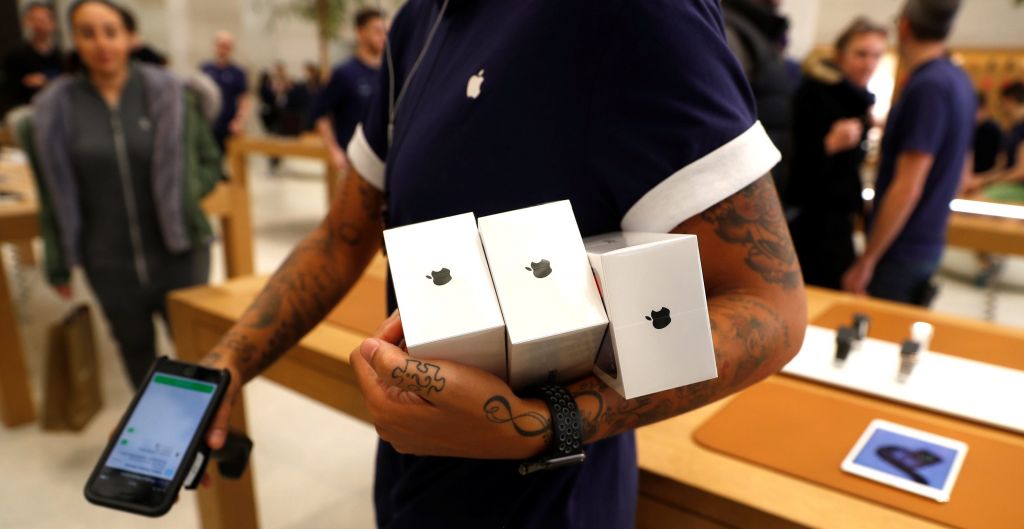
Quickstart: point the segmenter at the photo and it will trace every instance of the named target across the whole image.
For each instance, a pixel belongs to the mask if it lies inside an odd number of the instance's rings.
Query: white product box
[[[406,345],[411,356],[419,358],[450,360],[481,368],[507,380],[504,323],[476,226],[474,214],[466,214],[385,230],[384,237],[391,273],[402,318]]]
[[[588,256],[598,282],[610,322],[608,335],[603,343],[594,368],[595,375],[629,399],[718,377],[696,236],[688,235],[619,232],[588,238],[585,242]]]
[[[568,200],[479,218],[479,230],[507,327],[509,383],[515,390],[551,380],[564,382],[578,379],[589,374],[607,326],[607,318],[590,268],[576,221]]]

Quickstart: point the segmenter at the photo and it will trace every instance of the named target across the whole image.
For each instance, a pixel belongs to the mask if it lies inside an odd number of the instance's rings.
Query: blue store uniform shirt
[[[209,62],[202,65],[201,70],[209,76],[217,85],[221,94],[221,108],[220,113],[214,122],[213,129],[218,142],[222,142],[227,137],[229,125],[237,113],[239,100],[246,92],[248,88],[247,79],[245,71],[233,64],[222,67],[213,62]]]
[[[311,118],[314,122],[320,118],[329,115],[336,140],[341,146],[345,146],[362,118],[375,90],[379,84],[380,70],[367,65],[357,58],[353,58],[346,63],[335,68],[326,87],[316,97],[311,112]]]
[[[665,232],[754,182],[778,162],[779,155],[755,117],[754,102],[742,70],[726,46],[718,0],[577,0],[545,1],[454,0],[397,111],[392,144],[388,145],[388,74],[385,66],[373,101],[347,148],[352,167],[386,195],[386,225],[393,227],[468,212],[481,216],[569,198],[584,236],[623,229]],[[585,464],[520,477],[516,461],[492,461],[401,455],[385,442],[379,443],[375,492],[378,525],[384,528],[632,528],[638,492],[634,435],[630,432],[588,445]],[[395,64],[395,92],[403,85],[437,15],[440,1],[410,0],[396,16],[389,36]],[[393,290],[389,288],[389,308],[396,306]]]
[[[886,253],[885,258],[899,262],[938,262],[944,248],[951,201],[959,187],[964,168],[965,158],[972,142],[975,123],[976,99],[972,84],[965,73],[945,57],[921,65],[912,74],[889,116],[882,142],[881,158],[876,185],[875,212],[883,202],[894,177],[899,156],[908,152],[926,153],[934,156],[934,161],[918,203],[905,225]]]

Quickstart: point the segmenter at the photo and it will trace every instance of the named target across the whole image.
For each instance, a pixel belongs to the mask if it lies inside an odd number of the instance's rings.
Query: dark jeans
[[[931,290],[931,279],[939,265],[939,261],[898,261],[885,257],[880,261],[868,286],[868,292],[871,296],[894,301],[918,305],[928,307],[934,294]]]
[[[170,291],[208,282],[210,254],[206,246],[184,254],[163,256],[159,259],[147,258],[150,273],[148,285],[140,285],[135,272],[131,265],[101,263],[85,264],[86,275],[107,319],[122,356],[126,370],[133,385],[137,389],[141,386],[156,355],[156,339],[153,314],[159,314],[166,323],[166,296]]]
[[[806,284],[838,290],[842,289],[841,280],[843,275],[854,263],[856,256],[852,237],[854,228],[853,215],[843,212],[841,208],[826,210],[804,208],[790,224],[791,234]]]

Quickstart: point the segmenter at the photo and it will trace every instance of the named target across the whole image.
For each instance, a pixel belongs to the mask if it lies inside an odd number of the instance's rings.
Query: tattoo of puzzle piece
[[[424,363],[414,359],[407,359],[405,366],[398,368],[394,368],[392,372],[392,378],[399,381],[402,386],[411,391],[418,392],[422,392],[429,395],[431,391],[441,392],[445,386],[445,378],[439,375],[439,366],[434,364]]]

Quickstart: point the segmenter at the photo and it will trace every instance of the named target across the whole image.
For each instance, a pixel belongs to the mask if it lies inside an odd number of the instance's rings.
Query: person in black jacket
[[[1005,143],[1003,131],[988,108],[986,93],[978,91],[977,95],[978,99],[978,109],[976,115],[976,126],[973,147],[974,155],[973,172],[975,176],[983,174],[993,170],[1001,169],[1006,160],[999,159]]]
[[[61,51],[57,42],[57,34],[56,17],[52,6],[49,2],[33,1],[27,3],[22,10],[26,39],[3,58],[2,65],[3,70],[0,76],[11,102],[14,106],[27,105],[38,91],[42,89],[47,83],[62,73],[65,67]]]
[[[772,170],[772,175],[778,189],[784,189],[789,177],[789,167],[791,156],[791,102],[795,89],[793,76],[784,54],[789,26],[789,20],[779,13],[780,0],[721,0],[727,44],[739,62],[751,86],[758,111],[758,116],[772,141],[782,154],[782,159]]]
[[[859,172],[865,156],[864,141],[871,124],[870,111],[875,98],[866,88],[887,46],[887,33],[884,27],[859,17],[839,36],[833,61],[811,61],[805,68],[807,72],[793,100],[793,155],[790,178],[785,194],[786,202],[795,208],[796,214],[789,225],[807,284],[840,289],[842,274],[854,263],[855,255],[852,238],[854,217],[863,212],[862,189]]]

